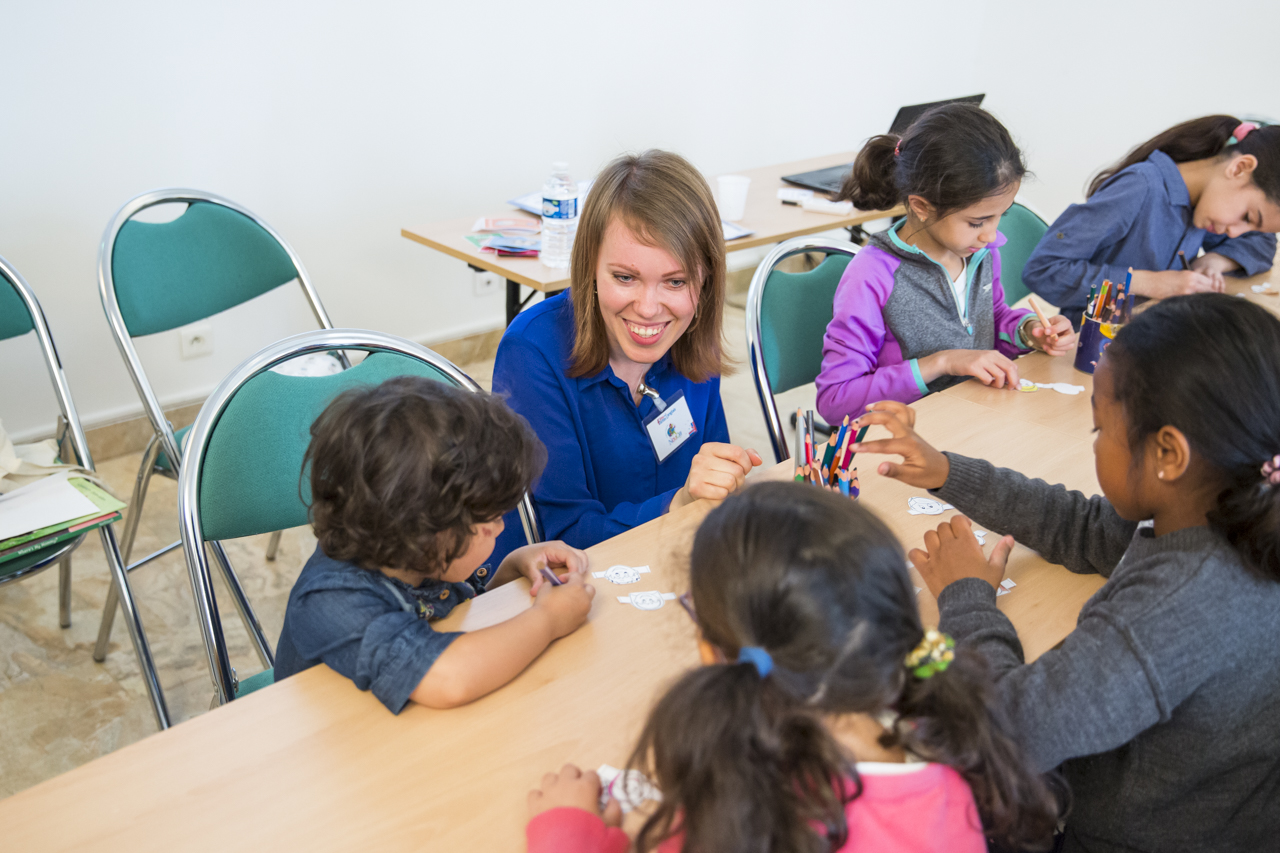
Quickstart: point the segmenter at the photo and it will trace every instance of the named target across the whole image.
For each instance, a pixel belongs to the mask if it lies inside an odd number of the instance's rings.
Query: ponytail
[[[845,179],[837,200],[850,200],[858,210],[887,210],[898,204],[900,199],[896,178],[895,150],[899,143],[899,136],[884,134],[870,138],[858,154],[851,172]]]
[[[773,678],[763,678],[751,664],[707,665],[684,676],[655,706],[628,765],[649,773],[663,794],[663,800],[635,837],[635,850],[646,853],[677,832],[684,835],[683,849],[709,853],[757,850],[773,853],[814,853],[843,847],[848,835],[844,806],[862,792],[855,778],[853,787],[840,783],[852,774],[852,766],[821,720]]]
[[[1280,204],[1280,127],[1260,127],[1251,131],[1236,143],[1234,134],[1243,122],[1231,115],[1211,115],[1187,121],[1174,126],[1136,147],[1118,163],[1099,172],[1090,183],[1085,198],[1091,197],[1119,172],[1146,159],[1157,150],[1163,151],[1175,164],[1210,158],[1226,154],[1235,155],[1251,154],[1257,158],[1259,165],[1253,176],[1254,181],[1273,202]]]
[[[1210,526],[1235,548],[1247,569],[1261,578],[1280,582],[1280,487],[1263,469],[1280,451],[1280,320],[1260,306],[1222,294],[1199,294],[1162,300],[1127,323],[1108,348],[1105,358],[1112,371],[1115,398],[1123,407],[1128,424],[1130,448],[1136,452],[1146,438],[1168,424],[1182,432],[1195,455],[1201,458],[1221,485],[1217,503],[1206,516]]]
[[[945,670],[923,679],[908,672],[897,708],[899,719],[894,731],[895,742],[919,757],[952,767],[964,778],[972,790],[986,835],[1000,848],[1030,850],[1047,843],[1055,829],[1060,809],[1059,796],[1065,801],[1068,792],[1056,777],[1041,777],[1030,768],[1017,744],[1003,732],[1008,731],[983,658],[972,651],[961,647]]]
[[[1002,124],[995,117],[973,104],[950,104],[932,108],[909,126],[901,137],[889,134],[872,137],[859,152],[837,198],[851,201],[860,210],[886,210],[916,195],[930,202],[938,218],[1003,192],[1027,174],[1021,153]]]

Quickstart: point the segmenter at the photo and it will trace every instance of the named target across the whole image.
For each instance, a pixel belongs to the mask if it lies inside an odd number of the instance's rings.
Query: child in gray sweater
[[[1216,293],[1168,299],[1140,315],[1121,331],[1097,366],[1093,397],[1097,474],[1104,496],[1092,498],[973,459],[938,452],[913,433],[914,412],[899,403],[876,403],[860,423],[885,425],[894,438],[862,444],[861,451],[901,454],[902,463],[882,462],[880,473],[932,491],[984,525],[1008,533],[986,559],[966,518],[959,516],[925,536],[924,548],[909,555],[938,599],[941,628],[959,644],[980,650],[993,669],[1017,739],[1043,772],[1061,767],[1075,797],[1060,849],[1071,851],[1264,850],[1280,843],[1280,405],[1280,321],[1259,306]],[[1078,625],[1061,646],[1026,665],[1015,629],[996,607],[996,590],[1014,539],[1074,572],[1099,572],[1109,580],[1080,612]]]

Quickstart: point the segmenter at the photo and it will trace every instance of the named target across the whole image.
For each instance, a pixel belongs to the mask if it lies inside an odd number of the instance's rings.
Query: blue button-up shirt
[[[584,549],[665,513],[676,491],[686,483],[692,460],[704,442],[729,442],[718,377],[694,384],[672,367],[669,353],[650,367],[643,382],[669,401],[682,390],[698,431],[659,464],[642,421],[654,411],[654,402],[646,396],[637,407],[627,385],[608,366],[592,377],[568,378],[575,332],[572,303],[567,292],[543,301],[521,313],[508,328],[498,348],[493,379],[494,391],[506,396],[511,408],[527,419],[548,450],[547,468],[533,490],[533,499],[546,540],[558,539]],[[493,562],[526,542],[517,515],[511,513],[495,550]]]
[[[1156,271],[1181,269],[1177,251],[1182,250],[1191,262],[1203,247],[1206,252],[1216,252],[1239,263],[1245,276],[1271,268],[1276,252],[1276,235],[1264,232],[1251,232],[1235,238],[1212,234],[1192,225],[1193,208],[1185,182],[1172,158],[1158,150],[1143,161],[1121,171],[1083,204],[1071,205],[1050,227],[1027,261],[1022,275],[1025,285],[1061,309],[1062,313],[1078,325],[1091,288],[1106,279],[1123,284],[1128,268]]]
[[[428,621],[446,617],[456,605],[478,595],[491,579],[489,566],[482,566],[466,581],[456,583],[430,579],[415,587],[376,571],[368,571],[348,562],[330,559],[318,545],[291,591],[276,655],[275,680],[279,680],[323,662],[353,681],[360,690],[370,690],[392,713],[399,713],[435,661],[461,633],[435,631]]]

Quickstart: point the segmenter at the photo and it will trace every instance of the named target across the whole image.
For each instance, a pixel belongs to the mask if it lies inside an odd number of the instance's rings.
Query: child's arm
[[[617,800],[610,799],[602,814],[599,805],[601,785],[598,775],[593,771],[584,772],[572,764],[566,764],[559,773],[549,773],[544,776],[540,788],[530,791],[528,798],[530,820],[526,828],[528,853],[625,853],[631,841],[620,828],[622,813]]]
[[[1277,239],[1275,233],[1252,231],[1235,238],[1229,238],[1224,235],[1207,235],[1202,245],[1206,255],[1191,261],[1192,268],[1198,270],[1211,270],[1221,273],[1239,273],[1245,276],[1250,276],[1271,268],[1276,255]],[[1214,263],[1214,255],[1221,257],[1225,262]]]
[[[880,358],[888,333],[883,316],[883,307],[892,288],[893,271],[875,270],[883,252],[868,248],[852,260],[839,284],[834,298],[833,318],[824,335],[821,371],[816,379],[818,412],[830,423],[839,423],[846,414],[856,415],[871,401],[887,399],[911,402],[928,394],[927,379],[922,376],[916,360],[903,361],[899,353],[897,362],[880,365]]]
[[[1117,264],[1096,263],[1091,260],[1100,248],[1111,246],[1125,239],[1148,197],[1147,179],[1133,170],[1120,173],[1084,203],[1069,206],[1050,227],[1033,251],[1022,272],[1022,278],[1027,287],[1053,304],[1063,308],[1084,306],[1091,287],[1105,279],[1121,283],[1125,280],[1127,267]]]
[[[1009,535],[1040,553],[1049,562],[1061,564],[1073,572],[1109,575],[1128,547],[1138,525],[1120,518],[1110,504],[1100,496],[1086,498],[1082,493],[1028,478],[1016,472],[995,467],[985,461],[937,451],[914,432],[908,408],[886,400],[859,418],[860,425],[877,424],[887,427],[893,438],[855,445],[856,451],[902,455],[902,463],[882,462],[878,469],[881,474],[929,490],[989,528]]]
[[[585,552],[558,541],[523,546],[514,550],[505,557],[485,589],[496,588],[520,577],[526,577],[531,583],[530,595],[537,595],[544,580],[540,570],[545,567],[553,570],[558,577],[564,572],[585,573],[589,566],[589,559]]]
[[[595,590],[593,586],[586,584],[581,573],[570,573],[561,587],[545,585],[539,593],[532,608],[503,623],[458,636],[435,661],[410,696],[413,701],[434,708],[453,708],[470,702],[509,682],[534,660],[552,641],[568,634],[585,622]]]
[[[1049,319],[1050,327],[1047,331],[1039,321],[1035,313],[1026,309],[1013,309],[1006,304],[1001,278],[1001,256],[998,249],[992,249],[993,273],[992,295],[996,344],[996,350],[1009,358],[1014,358],[1034,348],[1053,356],[1067,355],[1075,350],[1076,336],[1068,319],[1059,314]]]

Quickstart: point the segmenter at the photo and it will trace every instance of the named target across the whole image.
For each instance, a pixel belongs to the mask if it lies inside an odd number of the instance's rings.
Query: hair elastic
[[[901,137],[895,144],[894,152],[894,156],[896,157],[900,156]]]
[[[1253,122],[1241,122],[1234,130],[1232,134],[1232,140],[1227,144],[1232,144],[1240,141],[1252,131],[1258,129],[1259,125]]]
[[[742,647],[738,655],[737,663],[751,663],[756,669],[759,675],[763,679],[770,673],[773,667],[773,662],[771,657],[765,649],[758,647]]]
[[[954,640],[948,635],[931,628],[926,631],[922,640],[907,656],[904,662],[907,669],[917,678],[926,679],[939,672],[945,671],[954,657]]]
[[[1280,485],[1280,453],[1263,464],[1261,470],[1264,480],[1272,485]]]

